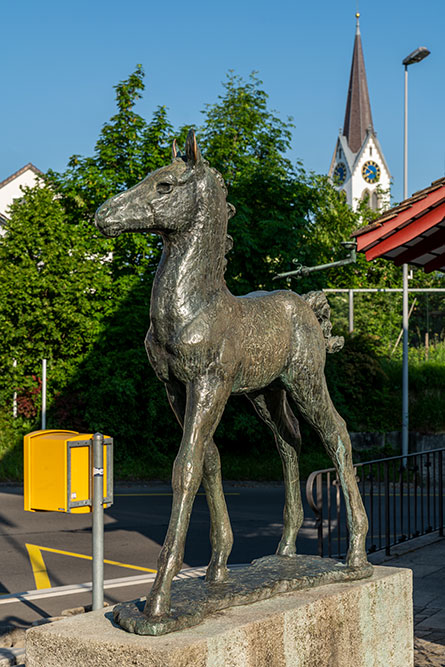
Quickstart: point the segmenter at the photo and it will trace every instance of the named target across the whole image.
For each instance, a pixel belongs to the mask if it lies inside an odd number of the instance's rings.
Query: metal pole
[[[408,400],[408,335],[409,317],[408,312],[409,308],[408,299],[408,265],[403,263],[403,353],[402,396],[402,453],[405,457],[408,453],[409,439],[409,423]],[[408,66],[405,65],[404,107],[404,196],[403,194],[404,201],[408,196]],[[406,466],[406,457],[403,461],[403,465]]]
[[[399,293],[403,292],[403,288],[323,288],[322,291],[326,293],[346,293],[351,290],[355,293]],[[410,293],[445,293],[445,288],[411,288],[407,290]]]
[[[92,610],[103,609],[104,594],[103,593],[104,569],[104,520],[103,497],[103,435],[99,433],[95,433],[93,437],[93,503],[92,546],[93,555],[92,560]]]
[[[13,418],[17,418],[18,411],[17,410],[17,391],[13,391]],[[15,369],[17,366],[17,360],[15,357],[13,360],[13,368]],[[15,383],[15,379],[14,377],[14,381]]]
[[[46,429],[46,409],[47,387],[47,359],[42,359],[42,401],[41,424],[41,429],[44,430]]]
[[[403,268],[403,366],[402,391],[402,453],[404,456],[408,454],[408,434],[409,424],[408,401],[408,290],[408,265],[404,263]],[[408,66],[405,64],[404,89],[404,177],[403,200],[407,199],[408,195]],[[407,462],[405,458],[404,465]]]
[[[350,289],[348,294],[349,298],[349,333],[352,333],[354,330],[354,293],[352,289]]]
[[[405,65],[404,92],[404,178],[403,197],[405,200],[408,196],[408,67],[409,66]]]
[[[404,263],[403,268],[403,367],[402,390],[402,453],[405,457],[408,453],[409,414],[408,399],[408,328],[409,324],[408,303],[408,265]],[[406,459],[404,459],[403,464],[406,465]]]
[[[429,297],[427,293],[426,300],[426,323],[425,344],[425,359],[427,362],[429,355]]]

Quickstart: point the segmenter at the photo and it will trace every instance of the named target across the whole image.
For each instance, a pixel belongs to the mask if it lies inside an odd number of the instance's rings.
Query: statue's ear
[[[202,161],[202,157],[199,149],[197,144],[195,132],[192,128],[188,133],[185,147],[186,153],[187,163],[193,166],[200,163]]]
[[[177,142],[175,138],[172,145],[172,160],[179,159],[186,161],[186,159],[177,146]]]
[[[173,140],[172,149],[172,157],[173,161],[175,158],[181,157],[181,154],[178,148],[177,149],[177,144],[176,139]]]

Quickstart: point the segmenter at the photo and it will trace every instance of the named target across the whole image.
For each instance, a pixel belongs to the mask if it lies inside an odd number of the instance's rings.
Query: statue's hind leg
[[[294,369],[290,368],[283,380],[303,417],[312,425],[319,435],[338,472],[339,479],[342,487],[345,502],[350,541],[346,562],[350,567],[367,568],[367,560],[365,543],[368,526],[368,520],[358,488],[352,461],[352,454],[351,445],[345,422],[334,408],[327,387],[323,371],[316,367],[315,361],[308,358],[305,369],[303,373],[300,365]]]
[[[233,535],[222,484],[221,465],[219,452],[212,438],[207,445],[205,452],[202,481],[205,491],[210,514],[210,537],[212,549],[211,559],[206,572],[206,580],[214,583],[224,581],[228,576],[227,563],[233,544]],[[182,428],[184,418],[186,397],[184,387],[179,383],[165,385],[170,405]]]
[[[260,418],[271,428],[282,461],[285,490],[285,502],[283,514],[283,534],[276,553],[280,555],[290,556],[296,554],[296,538],[303,521],[303,511],[301,497],[298,460],[301,447],[301,437],[298,423],[288,403],[285,390],[269,388],[248,396]]]
[[[214,583],[224,582],[228,577],[227,561],[233,547],[233,535],[222,484],[221,465],[219,452],[212,438],[207,445],[204,460],[203,482],[210,513],[210,537],[212,549],[211,559],[206,572],[206,581]]]

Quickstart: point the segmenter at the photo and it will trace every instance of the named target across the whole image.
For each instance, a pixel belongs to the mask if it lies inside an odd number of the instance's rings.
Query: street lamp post
[[[403,263],[403,380],[402,403],[402,453],[405,457],[408,453],[409,418],[408,407],[408,328],[409,324],[408,305],[408,265]],[[403,199],[408,199],[408,66],[415,63],[419,62],[428,56],[431,52],[425,47],[419,47],[405,58],[402,62],[404,66],[405,72],[404,105],[404,176]],[[406,458],[403,463],[406,464]]]

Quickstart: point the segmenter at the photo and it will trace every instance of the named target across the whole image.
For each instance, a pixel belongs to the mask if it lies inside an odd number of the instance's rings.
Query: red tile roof
[[[358,252],[364,252],[368,261],[380,257],[391,260],[397,265],[407,263],[422,267],[427,273],[436,270],[445,271],[445,177],[431,183],[431,186],[415,193],[399,205],[385,212],[370,225],[357,230],[352,234],[357,240],[357,248]]]

